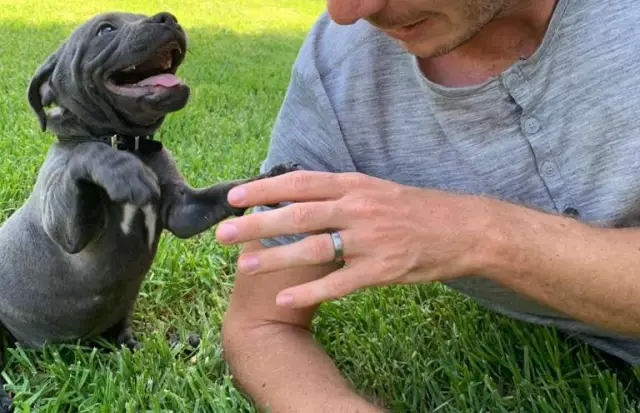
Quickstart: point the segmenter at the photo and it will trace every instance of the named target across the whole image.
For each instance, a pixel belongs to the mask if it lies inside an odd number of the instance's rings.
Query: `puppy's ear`
[[[46,129],[47,120],[44,108],[49,105],[54,101],[54,93],[50,86],[49,81],[58,61],[58,53],[56,52],[48,57],[47,59],[36,71],[30,82],[28,90],[28,102],[38,117],[41,129],[44,133]]]

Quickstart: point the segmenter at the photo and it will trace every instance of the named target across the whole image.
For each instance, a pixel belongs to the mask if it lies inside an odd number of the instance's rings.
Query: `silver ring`
[[[335,254],[334,257],[334,262],[339,263],[343,263],[344,251],[344,245],[339,232],[330,232],[330,234],[333,244]]]

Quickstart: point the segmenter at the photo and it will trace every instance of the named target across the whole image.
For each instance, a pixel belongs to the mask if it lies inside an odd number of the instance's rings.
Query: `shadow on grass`
[[[532,327],[483,311],[470,301],[437,285],[414,287],[393,287],[359,292],[339,302],[323,305],[313,326],[318,338],[356,387],[396,412],[458,411],[595,412],[636,411],[640,376],[637,369],[606,362],[599,351],[561,339],[553,329]],[[78,363],[65,363],[52,348],[43,355],[17,352],[11,366],[19,367],[20,375],[9,372],[17,400],[39,411],[106,411],[111,405],[138,412],[157,407],[179,411],[251,412],[256,411],[231,384],[226,366],[220,356],[219,329],[233,279],[235,250],[218,246],[210,232],[188,242],[165,237],[141,296],[135,318],[138,334],[147,338],[147,346],[141,354],[92,355],[86,352],[73,353]],[[255,174],[266,152],[270,130],[287,86],[290,70],[305,33],[271,33],[248,37],[215,26],[189,28],[190,47],[187,59],[179,73],[192,87],[191,102],[182,112],[170,115],[158,136],[174,153],[181,169],[193,185],[204,185],[212,181]],[[24,96],[32,72],[72,29],[72,24],[29,27],[7,21],[0,23],[0,93],[0,170],[4,176],[0,191],[0,221],[10,214],[27,197],[52,136],[41,132]],[[195,366],[188,360],[176,360],[163,339],[167,330],[203,331],[203,345],[197,357],[204,362]]]

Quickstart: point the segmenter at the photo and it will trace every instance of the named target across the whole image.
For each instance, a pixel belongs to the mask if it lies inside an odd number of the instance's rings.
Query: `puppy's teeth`
[[[127,72],[132,71],[136,69],[136,66],[134,65],[132,65],[128,67],[123,70],[123,72]]]

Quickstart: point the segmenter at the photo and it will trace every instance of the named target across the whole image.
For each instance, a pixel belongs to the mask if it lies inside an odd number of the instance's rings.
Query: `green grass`
[[[184,174],[196,185],[256,173],[267,148],[269,133],[287,84],[290,68],[306,31],[325,4],[319,0],[232,0],[203,2],[111,1],[101,3],[75,0],[37,1],[0,0],[0,173],[0,221],[10,215],[27,197],[52,136],[38,132],[37,121],[25,101],[26,86],[36,67],[77,24],[100,10],[117,9],[152,13],[165,8],[175,13],[190,33],[190,52],[181,73],[193,89],[192,100],[186,109],[169,117],[159,137],[172,149]],[[345,374],[362,393],[397,412],[640,412],[640,369],[608,367],[599,352],[561,337],[552,329],[529,326],[485,311],[463,297],[436,284],[428,286],[391,287],[361,292],[323,306],[314,324],[317,336]],[[220,325],[232,285],[237,248],[217,246],[212,231],[186,242],[165,235],[157,259],[142,290],[134,322],[145,349],[140,352],[99,353],[79,346],[49,347],[43,352],[10,351],[5,377],[21,412],[256,412],[252,404],[236,389],[221,356]],[[193,359],[168,346],[164,336],[174,330],[183,336],[194,330],[202,332],[202,345]]]

